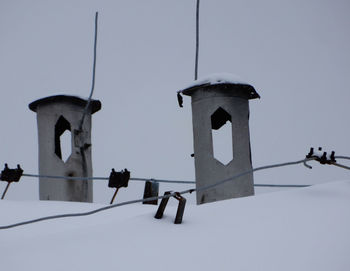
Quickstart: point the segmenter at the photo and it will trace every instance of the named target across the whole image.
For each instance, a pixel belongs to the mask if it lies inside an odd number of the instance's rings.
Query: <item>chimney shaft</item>
[[[227,179],[235,175],[252,169],[249,128],[249,99],[258,98],[259,96],[253,87],[247,84],[226,82],[224,79],[217,82],[213,82],[200,84],[192,86],[182,91],[183,94],[191,96],[192,104],[193,137],[196,181],[196,186],[198,189],[215,183],[222,180]],[[211,189],[197,192],[197,204],[200,204],[238,197],[249,196],[254,194],[254,188],[253,175],[252,173]],[[227,163],[220,162],[214,156],[212,131],[220,129],[226,122],[231,122],[232,132],[232,144],[227,145],[232,153],[232,160]]]
[[[81,132],[79,126],[87,101],[75,96],[58,95],[44,98],[33,102],[29,105],[30,109],[37,113],[39,152],[39,174],[42,175],[74,177],[92,177],[91,145],[91,114],[101,109],[101,101],[92,100],[88,112],[85,117]],[[40,200],[54,200],[69,201],[92,202],[93,191],[91,180],[79,180],[53,179],[40,177],[39,182],[39,194]],[[66,161],[62,157],[61,135],[67,131],[70,133],[71,144],[69,146],[70,154]]]

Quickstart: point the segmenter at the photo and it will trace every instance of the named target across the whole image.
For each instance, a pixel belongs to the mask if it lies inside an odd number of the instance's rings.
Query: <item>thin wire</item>
[[[33,174],[23,173],[22,176],[30,177],[49,178],[53,179],[84,180],[109,180],[109,177],[79,177],[63,176],[43,175]],[[137,181],[147,181],[163,183],[169,183],[188,184],[193,184],[197,183],[195,181],[173,180],[162,179],[146,178],[141,178],[133,177],[135,178],[130,178],[130,180]],[[256,186],[264,187],[262,186],[271,187],[305,187],[309,185],[291,185],[259,184],[253,184]],[[335,156],[335,159],[343,159],[350,160],[350,156]],[[310,161],[305,159],[304,163],[305,162]],[[350,169],[348,167],[344,166],[346,169]],[[338,162],[337,165],[341,165]],[[260,168],[256,168],[257,171]]]
[[[37,219],[35,219],[21,222],[3,226],[0,226],[0,230],[5,229],[13,228],[18,226],[30,224],[42,221],[55,219],[69,217],[74,217],[91,215],[96,213],[118,207],[126,205],[133,204],[141,202],[146,202],[155,200],[159,199],[168,198],[177,194],[184,194],[191,193],[195,191],[201,191],[213,188],[229,181],[233,181],[233,180],[256,171],[269,169],[274,168],[294,165],[306,162],[306,161],[315,160],[311,158],[309,159],[305,159],[292,162],[282,163],[264,166],[249,170],[245,172],[236,175],[224,180],[218,182],[214,184],[203,187],[199,189],[190,189],[177,193],[172,193],[167,195],[142,199],[133,200],[115,204],[96,209],[91,211],[85,212],[65,214],[42,217]]]
[[[4,226],[0,226],[0,230],[5,229],[13,228],[18,226],[30,224],[42,221],[56,219],[60,218],[73,217],[86,216],[94,214],[103,211],[122,206],[132,204],[151,201],[164,198],[168,198],[176,194],[172,192],[172,194],[164,196],[161,196],[144,199],[133,200],[106,206],[101,208],[95,209],[91,211],[85,212],[56,215],[43,217],[31,220],[25,221]]]
[[[93,179],[100,180],[107,180],[110,178],[100,177],[80,177],[62,176],[45,175],[31,174],[23,173],[22,176],[29,177],[35,177],[44,178],[57,179],[74,180],[95,180]]]
[[[331,163],[334,165],[345,169],[350,170],[350,167],[346,166],[342,164],[340,164],[336,162],[335,163]],[[350,157],[348,156],[336,156],[333,158],[337,159],[341,159],[350,160]]]
[[[223,184],[232,180],[257,171],[263,170],[280,167],[289,166],[298,164],[303,163],[307,161],[316,160],[312,158],[305,158],[307,159],[298,160],[298,161],[282,163],[264,166],[255,168],[236,175],[234,177],[228,178],[213,184],[201,187],[196,189],[197,193],[199,191],[207,190]]]
[[[194,77],[196,81],[198,77],[198,64],[199,46],[199,8],[200,0],[197,0],[196,11],[196,47],[195,64],[195,75]]]
[[[95,83],[96,62],[97,43],[98,25],[98,12],[96,12],[95,15],[95,27],[94,46],[93,65],[92,80],[92,84],[90,93],[87,104],[85,106],[82,118],[80,122],[79,129],[81,132],[83,124],[83,123],[89,107],[91,102],[92,96],[94,91]]]
[[[294,184],[296,185],[292,185],[286,184],[288,185],[274,184],[254,184],[255,187],[274,187],[279,188],[277,187],[286,188],[297,188],[308,187],[312,185],[300,185]]]
[[[76,180],[109,180],[109,178],[107,177],[71,177],[57,176],[45,175],[27,174],[25,173],[21,175],[23,176],[30,177],[35,177],[48,178],[55,179]],[[197,183],[195,181],[173,180],[160,179],[146,178],[138,178],[134,177],[136,178],[130,178],[130,180],[135,181],[141,181],[143,182],[148,181],[158,183],[167,183],[186,184],[193,184]],[[311,185],[305,185],[283,184],[254,184],[254,186],[259,187],[307,187]]]
[[[130,180],[139,181],[148,181],[160,183],[169,183],[186,184],[194,184],[197,182],[193,181],[189,181],[175,180],[156,179],[150,178],[151,179],[143,178],[130,178]]]
[[[346,166],[342,164],[336,163],[337,162],[331,164],[334,165],[338,167],[344,168],[345,169],[350,170],[350,167]]]
[[[62,176],[44,175],[30,174],[24,173],[21,175],[26,177],[47,178],[56,179],[75,180],[109,180],[109,177],[78,177]],[[130,178],[130,180],[135,181],[147,181],[163,183],[169,183],[188,184],[195,184],[195,182],[193,181],[170,180],[161,179],[145,178],[138,178],[134,177],[136,178]]]
[[[350,157],[348,156],[335,156],[335,159],[343,159],[350,160]]]

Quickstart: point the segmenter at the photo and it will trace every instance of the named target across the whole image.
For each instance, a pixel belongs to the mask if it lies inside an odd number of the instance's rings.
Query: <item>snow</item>
[[[157,207],[149,205],[134,205],[124,206],[86,217],[57,219],[0,231],[1,270],[201,270],[319,270],[349,270],[350,262],[348,255],[350,248],[350,213],[348,209],[350,202],[350,181],[342,181],[311,187],[223,201],[199,206],[193,205],[186,206],[183,223],[179,225],[173,224],[177,206],[167,206],[163,219],[157,220],[153,218]],[[97,204],[45,201],[31,202],[19,202],[3,200],[0,204],[0,220],[2,225],[42,216],[70,212],[87,211],[104,205]]]
[[[240,84],[249,85],[249,84],[243,81],[236,75],[228,73],[215,73],[211,74],[196,80],[190,83],[186,86],[183,89],[183,90],[198,86],[204,85],[207,84],[213,85],[222,84]]]

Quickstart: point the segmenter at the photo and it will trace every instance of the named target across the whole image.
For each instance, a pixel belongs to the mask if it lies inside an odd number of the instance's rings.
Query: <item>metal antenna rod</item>
[[[11,182],[8,182],[8,183],[2,195],[1,200],[3,200],[9,187]]]
[[[118,192],[119,188],[118,187],[115,191],[115,192],[110,202],[110,204],[113,204],[115,198]]]
[[[96,60],[97,42],[98,24],[98,12],[96,12],[95,15],[95,29],[94,46],[93,65],[92,80],[92,84],[90,93],[87,104],[85,106],[82,118],[80,122],[79,129],[81,132],[83,124],[83,123],[89,107],[94,90],[95,84],[95,80],[96,64]]]
[[[197,80],[198,76],[198,63],[199,45],[199,8],[200,0],[197,0],[196,11],[196,48],[195,65],[195,80]]]

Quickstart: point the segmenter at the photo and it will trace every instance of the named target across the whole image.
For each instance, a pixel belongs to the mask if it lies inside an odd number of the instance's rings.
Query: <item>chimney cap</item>
[[[183,90],[179,91],[185,95],[191,96],[197,89],[213,90],[230,91],[231,95],[243,98],[250,99],[260,98],[260,95],[256,91],[253,86],[247,83],[242,81],[236,76],[231,74],[225,73],[216,73],[194,81]],[[220,85],[220,87],[217,86]]]
[[[65,95],[55,95],[53,96],[45,97],[37,100],[29,104],[29,109],[35,112],[37,111],[37,107],[40,105],[44,105],[45,104],[61,102],[65,103],[69,103],[80,106],[85,107],[87,103],[88,100],[77,96]],[[101,102],[98,100],[94,100],[92,99],[90,103],[91,113],[92,114],[100,110],[101,108]]]

